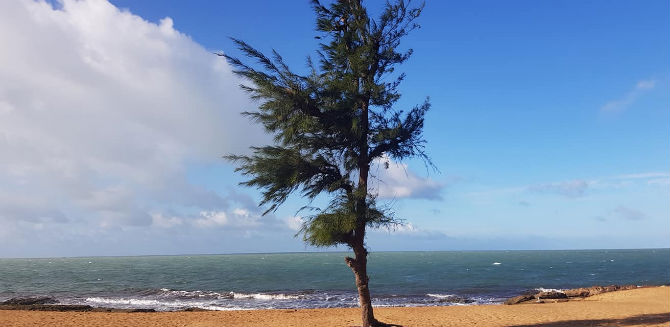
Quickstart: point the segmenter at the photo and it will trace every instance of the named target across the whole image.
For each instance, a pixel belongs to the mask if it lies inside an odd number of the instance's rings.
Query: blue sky
[[[8,227],[0,234],[1,256],[102,255],[295,251],[312,250],[293,237],[303,199],[294,196],[272,216],[259,217],[258,191],[235,185],[243,179],[219,155],[269,141],[257,128],[247,125],[236,113],[254,107],[234,86],[238,82],[213,51],[239,55],[228,37],[240,38],[266,52],[276,48],[296,71],[305,70],[305,59],[317,46],[309,1],[254,1],[232,2],[192,1],[112,1],[45,3],[26,1],[5,8],[4,31],[0,43],[17,49],[0,60],[26,62],[0,71],[0,80],[19,79],[18,86],[0,83],[0,112],[11,118],[0,151],[18,159],[0,164],[8,172],[0,177],[0,218]],[[433,105],[425,125],[427,149],[440,172],[427,171],[418,160],[395,165],[388,171],[378,170],[380,193],[409,224],[394,231],[373,231],[367,244],[373,250],[557,249],[667,247],[670,241],[670,66],[670,9],[667,1],[462,1],[428,1],[419,22],[422,27],[409,36],[401,46],[414,49],[414,56],[400,68],[408,75],[402,87],[401,106],[413,106],[429,96]],[[47,73],[57,87],[72,91],[56,92],[37,104],[19,96],[45,84],[28,77]],[[39,59],[24,54],[49,44],[56,54],[47,68],[39,68]],[[85,106],[72,112],[84,96],[93,105],[105,102],[96,116]],[[42,123],[61,127],[48,134],[27,133]],[[40,34],[41,42],[13,36],[11,31]],[[65,151],[42,150],[26,154],[16,148],[40,149],[48,147]],[[106,130],[112,121],[128,128]],[[369,1],[370,9],[379,10],[381,1]],[[24,172],[39,172],[29,176],[51,176],[35,181]],[[92,149],[83,154],[69,148]],[[79,145],[91,134],[101,135]]]

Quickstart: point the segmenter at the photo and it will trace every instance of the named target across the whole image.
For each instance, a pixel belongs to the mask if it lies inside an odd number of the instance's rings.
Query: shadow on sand
[[[620,319],[596,319],[574,320],[568,320],[535,324],[515,325],[511,325],[507,327],[618,327],[633,326],[656,325],[666,323],[670,323],[670,312],[666,313],[638,315]],[[401,325],[389,324],[383,324],[382,326],[402,327]]]
[[[508,326],[511,327],[562,327],[566,326],[577,327],[603,327],[626,326],[645,325],[669,323],[670,321],[670,312],[666,313],[652,314],[643,314],[620,319],[606,319],[568,320],[544,323],[536,324],[520,325]]]

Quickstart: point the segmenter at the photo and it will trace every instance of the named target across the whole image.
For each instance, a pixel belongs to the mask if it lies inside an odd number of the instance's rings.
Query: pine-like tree
[[[397,89],[405,74],[393,74],[395,66],[407,60],[413,51],[398,52],[397,48],[401,39],[418,26],[415,22],[424,6],[412,7],[404,0],[386,4],[379,18],[371,19],[360,0],[340,0],[326,7],[315,0],[312,4],[317,17],[316,28],[322,41],[318,67],[308,60],[311,72],[304,76],[291,71],[276,51],[270,59],[243,41],[233,39],[243,53],[260,64],[259,69],[231,56],[226,57],[248,84],[240,86],[260,103],[257,111],[243,113],[264,126],[274,137],[275,145],[252,148],[253,154],[249,156],[233,155],[225,157],[237,164],[237,170],[250,178],[241,184],[262,189],[262,205],[268,205],[267,213],[275,210],[292,193],[298,191],[311,200],[324,192],[332,197],[330,204],[305,219],[300,233],[309,245],[326,247],[342,244],[352,249],[355,257],[346,257],[345,262],[354,272],[362,313],[363,326],[383,325],[374,318],[369,291],[367,270],[366,227],[391,227],[398,223],[390,212],[377,206],[369,185],[370,168],[374,160],[399,160],[418,156],[430,162],[425,152],[422,134],[425,114],[430,106],[428,101],[405,112],[394,107],[400,96]]]

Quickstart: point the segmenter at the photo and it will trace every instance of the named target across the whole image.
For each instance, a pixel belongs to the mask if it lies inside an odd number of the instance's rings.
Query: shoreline
[[[56,298],[45,297],[19,297],[0,302],[0,310],[46,311],[61,312],[102,312],[117,313],[182,312],[237,311],[277,310],[354,309],[358,307],[323,308],[249,308],[224,310],[208,309],[197,307],[188,307],[172,310],[159,310],[155,308],[119,308],[89,305],[85,304],[61,304]],[[581,300],[594,296],[606,293],[637,289],[670,286],[670,284],[663,285],[622,285],[594,286],[572,289],[535,289],[507,299],[501,302],[493,303],[443,302],[448,304],[443,304],[407,306],[400,305],[396,306],[372,306],[376,309],[381,308],[411,308],[434,307],[465,306],[498,305],[513,305],[533,303],[551,303]]]
[[[405,307],[375,307],[375,315],[383,322],[405,326],[544,326],[548,327],[567,326],[667,326],[670,321],[670,287],[658,286],[608,292],[584,298],[577,298],[562,302],[544,303],[533,302],[516,305],[481,305],[459,306]],[[352,326],[360,323],[360,312],[358,308],[336,308],[332,309],[268,309],[254,310],[178,312],[107,312],[100,311],[78,312],[68,312],[17,310],[0,310],[0,325],[5,326],[138,326],[211,326],[215,325],[238,326],[263,326],[274,325],[299,327],[304,326]]]

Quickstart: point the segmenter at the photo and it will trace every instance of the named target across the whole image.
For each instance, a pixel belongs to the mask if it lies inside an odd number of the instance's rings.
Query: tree
[[[241,184],[262,189],[261,206],[268,205],[266,214],[275,210],[295,191],[312,200],[323,193],[333,198],[327,208],[315,209],[314,214],[306,218],[299,233],[308,244],[315,246],[345,245],[352,249],[355,257],[346,257],[345,261],[355,275],[364,326],[383,325],[374,318],[368,285],[367,265],[366,228],[392,227],[399,223],[391,211],[378,206],[369,186],[371,164],[380,160],[398,161],[411,157],[419,157],[431,163],[424,150],[425,141],[422,137],[424,117],[430,106],[428,101],[405,112],[394,107],[400,96],[397,89],[405,74],[394,74],[395,67],[408,59],[413,51],[397,52],[400,40],[419,25],[414,23],[424,6],[411,7],[405,0],[388,1],[378,19],[371,19],[360,0],[340,0],[326,7],[316,0],[312,4],[317,17],[316,28],[321,39],[318,68],[308,57],[309,74],[301,75],[292,71],[275,50],[270,58],[241,40],[232,39],[246,56],[257,61],[260,69],[222,53],[235,68],[235,72],[250,83],[240,86],[260,103],[257,111],[243,113],[264,126],[274,137],[274,145],[252,147],[253,155],[230,155],[225,157],[237,164],[236,170],[250,178]]]

